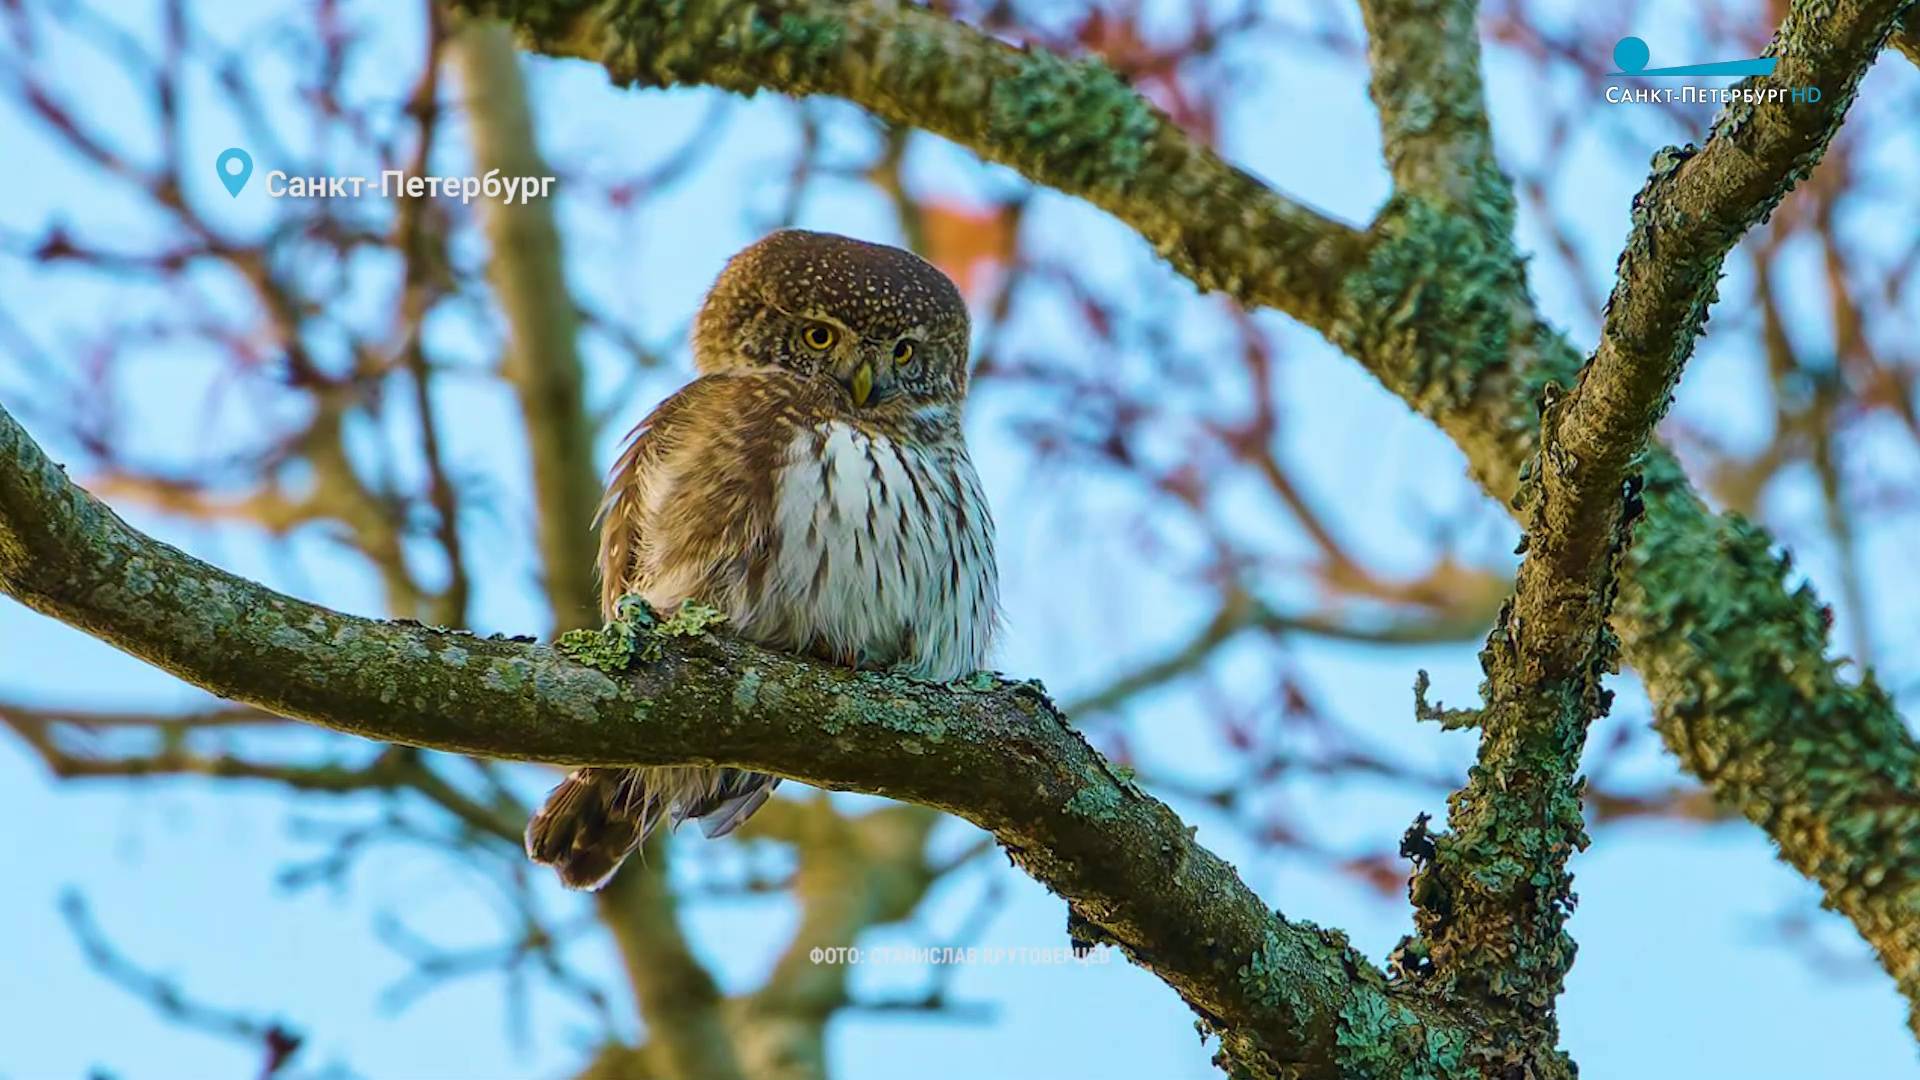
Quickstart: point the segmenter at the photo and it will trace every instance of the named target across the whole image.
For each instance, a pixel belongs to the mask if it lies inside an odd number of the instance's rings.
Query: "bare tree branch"
[[[164,1016],[190,1028],[246,1044],[258,1044],[263,1056],[258,1079],[267,1080],[282,1074],[305,1042],[304,1036],[278,1020],[264,1020],[195,1000],[171,980],[145,970],[114,947],[97,925],[81,895],[69,891],[61,896],[60,911],[77,939],[89,963],[106,978],[144,1000]]]
[[[595,898],[603,920],[614,939],[647,1029],[647,1045],[642,1049],[661,1075],[674,1078],[728,1080],[745,1077],[720,1009],[725,998],[684,937],[678,920],[677,901],[666,878],[667,837],[661,834],[644,848],[644,865],[623,869]]]
[[[517,391],[532,460],[536,523],[545,578],[557,631],[598,624],[591,528],[599,498],[599,484],[593,468],[593,429],[585,405],[585,380],[577,343],[578,317],[567,284],[551,201],[543,199],[509,205],[498,200],[485,200],[483,210],[492,253],[489,273],[506,319],[509,339],[505,372]],[[472,120],[476,170],[498,169],[504,177],[546,175],[512,40],[499,26],[465,21],[450,42]]]

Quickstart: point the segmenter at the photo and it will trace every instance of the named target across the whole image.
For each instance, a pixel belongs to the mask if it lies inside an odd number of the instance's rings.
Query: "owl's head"
[[[696,320],[693,339],[696,364],[703,373],[777,367],[806,378],[828,376],[839,382],[857,409],[909,413],[935,405],[956,404],[966,395],[970,321],[961,295],[951,280],[931,264],[908,251],[833,234],[790,229],[773,233],[733,256],[709,293]]]

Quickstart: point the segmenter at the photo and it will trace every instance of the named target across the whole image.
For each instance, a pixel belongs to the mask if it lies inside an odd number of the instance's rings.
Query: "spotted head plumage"
[[[693,342],[695,363],[703,373],[774,367],[805,375],[824,374],[837,380],[852,394],[864,394],[859,407],[885,412],[959,403],[966,393],[970,323],[964,300],[952,281],[931,263],[903,249],[828,233],[788,229],[773,233],[734,256],[722,271],[696,319]]]
[[[663,612],[692,600],[722,611],[734,632],[761,644],[857,667],[892,667],[931,681],[963,677],[984,664],[998,619],[992,518],[967,451],[959,416],[968,386],[968,313],[955,285],[933,265],[904,250],[826,233],[783,229],[742,250],[723,269],[695,319],[692,352],[701,376],[662,403],[637,427],[610,478],[601,516],[600,570],[607,618],[623,595],[636,594]],[[741,769],[581,769],[557,787],[527,829],[527,850],[574,888],[598,887],[659,822],[698,818],[709,836],[728,833],[762,805],[779,780]]]

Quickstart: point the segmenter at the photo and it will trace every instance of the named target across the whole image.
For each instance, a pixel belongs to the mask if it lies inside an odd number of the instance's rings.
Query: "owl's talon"
[[[621,596],[615,603],[615,621],[624,622],[631,626],[644,628],[655,626],[660,620],[659,615],[641,595],[632,593]]]

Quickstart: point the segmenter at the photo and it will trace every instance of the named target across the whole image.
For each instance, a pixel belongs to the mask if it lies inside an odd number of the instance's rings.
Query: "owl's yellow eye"
[[[893,359],[897,370],[910,371],[915,366],[917,353],[914,342],[909,339],[903,339],[895,344],[893,351]]]
[[[817,351],[824,351],[832,347],[837,339],[837,333],[835,329],[823,324],[815,323],[807,326],[803,329],[801,336],[806,346]]]

